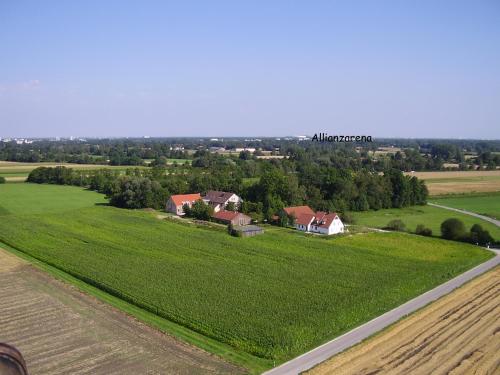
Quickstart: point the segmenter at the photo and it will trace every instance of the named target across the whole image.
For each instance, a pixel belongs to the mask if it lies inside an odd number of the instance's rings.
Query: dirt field
[[[455,179],[460,178],[483,177],[490,177],[495,176],[500,177],[500,170],[490,171],[482,170],[484,171],[443,171],[421,172],[406,172],[405,174],[418,177],[420,179],[428,180],[435,179]]]
[[[427,186],[431,195],[438,195],[458,193],[485,192],[491,192],[500,191],[500,169],[493,171],[457,171],[423,172],[405,173],[408,175],[415,176],[426,181]]]
[[[323,363],[308,372],[309,375],[338,374],[342,375],[395,374],[444,374],[457,375],[480,374],[500,374],[500,368],[500,298],[500,268],[496,268],[397,324],[381,334]]]
[[[201,350],[184,344],[144,325],[68,285],[58,281],[0,248],[0,341],[13,344],[21,350],[26,360],[30,374],[42,375],[57,374],[201,374],[217,373],[237,374],[243,371]]]

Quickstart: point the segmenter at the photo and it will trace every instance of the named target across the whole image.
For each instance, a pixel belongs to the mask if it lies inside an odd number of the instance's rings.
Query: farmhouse
[[[208,191],[203,198],[204,201],[212,206],[215,212],[219,212],[220,210],[224,210],[229,203],[234,203],[235,209],[237,209],[240,207],[242,200],[239,196],[231,192],[213,191]]]
[[[326,235],[330,235],[344,232],[344,225],[338,215],[335,213],[318,212],[314,214],[304,213],[297,217],[295,224],[296,229],[302,231],[322,234]]]
[[[212,217],[217,221],[225,224],[229,224],[241,226],[250,224],[251,218],[248,216],[238,212],[229,211],[221,210],[213,213]]]
[[[183,205],[187,204],[190,208],[196,200],[197,201],[202,199],[200,193],[194,194],[172,195],[167,202],[166,207],[166,211],[174,213],[179,216],[184,215]]]

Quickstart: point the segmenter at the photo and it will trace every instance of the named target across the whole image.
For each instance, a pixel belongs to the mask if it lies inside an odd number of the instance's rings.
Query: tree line
[[[362,168],[357,170],[348,167],[340,168],[325,164],[289,159],[262,161],[239,159],[234,160],[222,157],[215,157],[211,154],[201,154],[197,156],[203,167],[182,166],[172,167],[157,166],[150,168],[131,168],[123,172],[108,169],[90,170],[79,170],[63,167],[40,167],[33,170],[28,177],[28,182],[60,184],[83,186],[107,195],[112,205],[125,208],[150,208],[163,209],[170,195],[218,190],[234,192],[242,197],[244,201],[240,210],[258,220],[269,219],[285,206],[306,204],[317,210],[332,211],[343,213],[350,211],[358,211],[425,204],[428,194],[425,183],[415,177],[407,176],[397,169],[390,169],[381,173]]]

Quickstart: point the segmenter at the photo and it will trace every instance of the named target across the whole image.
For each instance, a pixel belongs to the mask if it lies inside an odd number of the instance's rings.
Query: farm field
[[[490,193],[486,194],[474,194],[451,196],[447,196],[431,199],[430,202],[459,209],[461,209],[480,214],[494,218],[500,218],[500,193]]]
[[[158,220],[155,213],[125,210],[95,204],[103,201],[98,194],[89,199],[87,207],[76,206],[69,210],[57,202],[59,194],[43,193],[50,185],[26,185],[28,190],[17,189],[21,184],[0,186],[0,241],[98,287],[187,328],[229,345],[237,352],[268,360],[268,366],[294,357],[410,299],[491,257],[491,253],[470,245],[398,233],[376,233],[330,238],[311,237],[285,229],[268,227],[264,235],[244,239],[231,237],[221,230],[201,228],[168,220]],[[29,200],[45,200],[44,207],[55,205],[52,212],[41,211],[29,204]],[[92,192],[62,186],[71,195],[87,194]],[[27,200],[14,211],[11,200],[18,193],[17,201]]]
[[[143,166],[117,166],[94,164],[83,164],[61,163],[26,163],[16,162],[0,161],[0,176],[5,177],[8,182],[20,182],[25,181],[31,171],[36,168],[41,167],[50,167],[63,166],[79,170],[111,169],[124,171],[128,168],[146,168]]]
[[[120,375],[181,373],[200,374],[242,374],[244,370],[229,364],[214,356],[172,338],[144,325],[127,315],[91,297],[37,269],[27,262],[0,249],[0,319],[2,323],[0,331],[0,342],[10,342],[22,351],[31,374],[55,375],[60,374],[113,374]]]
[[[500,341],[498,337],[500,309],[500,268],[497,267],[416,313],[394,325],[383,332],[352,348],[328,360],[309,371],[307,375],[346,374],[453,374],[457,375],[480,374],[497,374],[500,366],[498,355],[500,348]]]
[[[463,221],[468,231],[473,224],[480,224],[484,229],[488,230],[495,240],[500,240],[500,228],[491,223],[485,221],[468,215],[455,212],[436,207],[425,205],[427,206],[415,206],[398,209],[383,209],[376,211],[352,212],[356,225],[365,226],[375,228],[384,228],[391,220],[398,219],[402,220],[406,225],[407,230],[414,232],[418,224],[423,224],[432,230],[434,236],[440,236],[440,227],[442,222],[447,219],[452,217],[457,218]]]
[[[450,171],[428,172],[423,172],[405,173],[408,175],[415,176],[425,181],[431,196],[450,194],[482,192],[495,192],[500,191],[500,169],[493,171]]]

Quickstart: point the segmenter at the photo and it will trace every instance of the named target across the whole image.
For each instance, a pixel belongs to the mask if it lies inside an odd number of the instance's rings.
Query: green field
[[[473,194],[449,196],[431,199],[431,202],[442,205],[465,210],[488,216],[495,218],[500,218],[500,193],[490,193],[484,194]]]
[[[79,187],[55,185],[42,185],[22,183],[20,184],[6,184],[0,185],[0,220],[3,222],[7,221],[7,217],[2,217],[9,214],[8,219],[14,215],[19,216],[37,214],[63,213],[67,211],[72,211],[76,209],[92,206],[96,204],[105,204],[107,202],[103,195],[89,190],[85,190]]]
[[[483,228],[487,229],[496,240],[500,239],[500,228],[491,223],[485,221],[468,215],[439,208],[430,206],[415,206],[399,209],[384,209],[376,211],[356,212],[352,213],[355,220],[355,224],[375,228],[384,228],[391,220],[400,219],[405,223],[408,230],[415,231],[417,224],[423,224],[427,227],[432,229],[433,235],[440,236],[440,226],[443,221],[451,217],[458,218],[463,221],[468,230],[475,223],[480,224]]]
[[[127,169],[134,168],[148,168],[144,166],[118,166],[94,164],[83,164],[61,163],[42,162],[38,163],[32,163],[12,162],[0,161],[0,176],[5,177],[8,182],[23,182],[32,170],[39,167],[48,167],[63,166],[77,170],[85,170],[110,169],[116,170],[124,173]]]
[[[264,235],[246,239],[230,237],[223,231],[200,228],[167,220],[158,220],[154,213],[125,210],[99,205],[104,201],[101,195],[75,187],[22,184],[0,185],[0,241],[101,288],[199,333],[229,345],[236,351],[281,362],[304,352],[392,308],[489,258],[491,254],[475,246],[398,233],[376,233],[330,238],[309,237],[286,229],[267,227]]]

